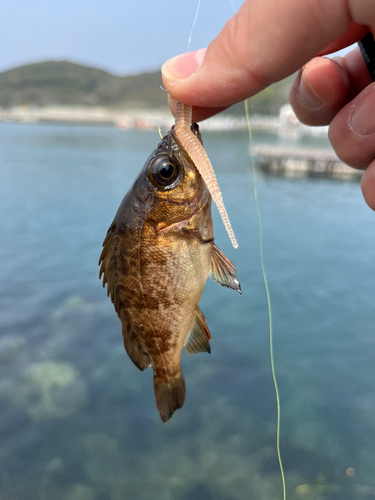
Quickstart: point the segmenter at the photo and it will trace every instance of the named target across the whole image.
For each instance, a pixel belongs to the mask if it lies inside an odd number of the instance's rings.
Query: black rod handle
[[[358,44],[359,48],[367,66],[367,68],[371,77],[372,81],[375,81],[375,42],[374,37],[370,31],[360,42],[359,40]]]

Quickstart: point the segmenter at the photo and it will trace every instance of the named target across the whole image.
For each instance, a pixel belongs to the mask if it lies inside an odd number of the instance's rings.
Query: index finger
[[[164,86],[172,98],[185,103],[207,108],[230,106],[258,92],[272,83],[282,79],[291,74],[340,37],[347,36],[353,41],[363,35],[363,30],[358,28],[358,24],[375,24],[375,11],[372,0],[333,0],[329,2],[318,2],[314,0],[266,0],[247,0],[236,15],[229,20],[216,39],[211,42],[205,54],[200,51],[173,58],[164,65],[162,70]]]

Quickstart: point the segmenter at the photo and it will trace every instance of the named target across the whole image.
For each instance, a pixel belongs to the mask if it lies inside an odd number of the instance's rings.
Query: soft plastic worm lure
[[[176,112],[174,130],[181,144],[195,165],[203,179],[217,207],[222,220],[231,242],[234,248],[239,248],[225,208],[222,197],[214,171],[210,161],[201,143],[191,130],[192,114],[192,106],[186,105],[182,103],[178,102]]]

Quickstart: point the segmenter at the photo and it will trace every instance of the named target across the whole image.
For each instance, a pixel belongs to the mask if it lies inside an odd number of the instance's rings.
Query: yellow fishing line
[[[277,454],[282,482],[283,500],[286,500],[286,487],[284,470],[281,456],[280,447],[281,414],[280,399],[274,360],[273,333],[272,310],[269,289],[264,264],[262,227],[261,218],[258,200],[257,183],[257,179],[255,167],[251,151],[252,149],[252,136],[248,104],[248,100],[244,100],[245,111],[249,135],[250,154],[253,177],[254,193],[254,197],[258,221],[259,233],[259,246],[261,266],[267,299],[269,323],[269,335],[270,357],[272,375],[276,397],[277,407],[276,443]],[[199,10],[201,1],[202,0],[198,0],[198,3],[193,23],[189,37],[187,47],[188,51]],[[233,0],[230,1],[234,15],[235,13],[235,8]],[[160,130],[159,126],[159,134],[161,135]]]
[[[163,139],[163,137],[160,126],[158,124],[158,130],[160,138]]]
[[[250,154],[253,177],[254,193],[254,197],[258,221],[259,233],[259,246],[261,267],[262,271],[264,284],[266,292],[268,308],[270,357],[272,375],[276,397],[277,407],[276,443],[277,455],[281,474],[283,494],[283,500],[286,500],[286,487],[284,471],[281,455],[280,448],[281,411],[279,391],[278,386],[275,368],[274,357],[273,334],[273,327],[271,302],[267,278],[264,265],[263,246],[263,239],[261,218],[258,200],[257,181],[256,171],[251,151],[252,147],[252,136],[249,113],[248,100],[244,100],[245,111],[249,135]]]

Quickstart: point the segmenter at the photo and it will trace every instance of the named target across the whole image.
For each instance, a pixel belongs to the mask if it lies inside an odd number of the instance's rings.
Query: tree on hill
[[[162,84],[160,71],[127,76],[120,76],[109,73],[103,70],[65,61],[46,61],[22,66],[0,73],[0,107],[5,108],[22,105],[47,106],[98,106],[121,109],[148,108],[167,108],[167,94],[160,88]],[[291,77],[266,89],[252,98],[250,104],[252,113],[271,114],[277,114],[281,105],[287,102],[288,90],[291,83]],[[232,107],[228,112],[243,115],[243,105],[238,104]]]

